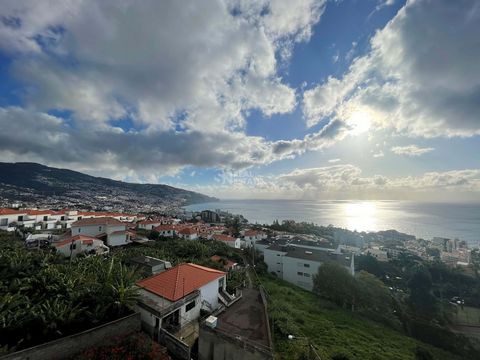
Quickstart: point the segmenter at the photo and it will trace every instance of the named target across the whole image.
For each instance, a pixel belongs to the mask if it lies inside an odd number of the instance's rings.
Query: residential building
[[[138,256],[127,260],[127,264],[134,266],[140,269],[145,276],[152,276],[169,269],[172,267],[171,263],[167,261],[148,256]]]
[[[221,219],[218,213],[214,211],[209,210],[205,210],[200,213],[201,220],[202,220],[207,223],[217,223],[221,222]]]
[[[218,255],[214,255],[209,259],[212,261],[220,264],[224,266],[223,267],[225,271],[229,271],[234,270],[238,268],[238,263],[237,263],[233,261],[222,257]]]
[[[91,255],[95,255],[108,254],[109,249],[102,241],[97,238],[91,236],[81,235],[75,235],[59,241],[52,243],[52,246],[56,249],[57,253],[61,254],[66,257],[75,257],[80,254]]]
[[[157,341],[165,345],[180,358],[188,359],[190,349],[198,337],[198,321],[201,309],[210,312],[217,310],[226,297],[231,297],[226,292],[226,273],[221,271],[189,263],[178,265],[153,276],[136,282],[140,289],[136,310],[140,312],[142,321],[142,327]]]
[[[252,247],[257,241],[267,238],[266,234],[262,231],[248,229],[250,230],[245,230],[244,234],[243,239],[245,242],[245,247]]]
[[[154,220],[144,220],[137,223],[137,227],[138,229],[147,230],[152,230],[162,224],[162,221],[158,219]]]
[[[296,246],[286,246],[272,245],[264,250],[264,260],[268,267],[268,271],[275,274],[280,278],[305,289],[311,291],[313,288],[313,276],[317,274],[320,266],[326,262],[335,262],[344,267],[353,275],[355,274],[354,267],[354,254],[340,254],[322,250],[308,249]]]
[[[159,236],[166,237],[173,237],[177,235],[177,230],[175,225],[160,225],[156,227],[153,229],[159,233]]]
[[[224,243],[233,248],[240,249],[241,247],[241,243],[240,238],[236,238],[228,235],[220,234],[216,234],[212,235],[212,237],[213,240],[220,241]]]
[[[14,231],[16,226],[20,224],[27,215],[26,211],[14,209],[0,208],[0,229],[7,231]]]
[[[198,235],[197,230],[192,227],[186,227],[179,230],[178,231],[178,236],[183,239],[188,240],[194,240],[198,239]]]
[[[78,220],[71,225],[71,230],[72,236],[77,235],[87,235],[103,239],[108,246],[118,246],[125,245],[131,242],[132,235],[131,232],[127,231],[126,224],[112,217],[101,217],[99,218],[91,218]]]

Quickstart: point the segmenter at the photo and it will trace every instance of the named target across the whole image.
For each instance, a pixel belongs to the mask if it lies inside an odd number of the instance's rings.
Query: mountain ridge
[[[44,205],[83,206],[87,208],[107,208],[139,210],[143,208],[152,211],[160,211],[167,208],[184,206],[192,204],[219,200],[199,193],[163,184],[146,184],[132,183],[101,177],[93,176],[69,169],[57,168],[31,162],[22,162],[10,163],[0,162],[0,200],[4,203],[12,201]]]

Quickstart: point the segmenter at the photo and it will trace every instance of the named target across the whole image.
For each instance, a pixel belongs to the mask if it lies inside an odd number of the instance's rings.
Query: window
[[[308,277],[309,279],[310,275],[311,274],[307,273],[302,274],[305,276],[303,277]]]
[[[17,222],[18,221],[23,221],[23,216],[18,216]]]
[[[81,228],[78,228],[78,233],[82,232],[81,231]]]
[[[43,219],[43,221],[48,221],[48,216],[44,216]]]
[[[281,263],[282,262],[277,262],[277,265],[280,265]]]
[[[76,243],[74,243],[70,245],[70,250],[72,250],[76,249]]]
[[[64,221],[65,220],[65,216],[61,216],[61,221]]]
[[[304,267],[309,268],[310,266],[310,264],[306,264],[305,262]]]
[[[102,231],[102,226],[99,226],[99,231]]]
[[[303,276],[303,273],[301,272],[297,272],[297,275],[302,276]]]
[[[187,304],[185,310],[186,308],[186,312],[187,312],[194,308],[195,306],[195,300]]]

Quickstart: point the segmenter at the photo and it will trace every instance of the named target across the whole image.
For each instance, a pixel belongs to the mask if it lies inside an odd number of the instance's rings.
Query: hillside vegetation
[[[317,350],[322,359],[357,359],[362,360],[371,359],[379,360],[436,359],[455,360],[460,358],[450,353],[418,341],[401,333],[356,315],[319,298],[313,294],[302,290],[281,280],[268,276],[262,276],[261,281],[269,296],[269,311],[273,327],[272,331],[274,335],[276,358],[281,359],[304,359],[313,358],[309,353],[308,340],[303,337],[308,337]],[[290,341],[287,335],[292,335],[298,338]]]

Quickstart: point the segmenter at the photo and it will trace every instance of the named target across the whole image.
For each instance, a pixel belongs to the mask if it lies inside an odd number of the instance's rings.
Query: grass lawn
[[[314,295],[283,281],[269,277],[262,277],[261,281],[269,296],[269,313],[273,318],[274,326],[272,330],[275,345],[276,359],[309,359],[308,341],[300,337],[308,337],[314,345],[323,360],[330,359],[335,355],[344,355],[346,359],[357,359],[361,360],[376,359],[392,360],[397,359],[416,359],[415,351],[419,346],[432,354],[434,359],[445,360],[461,359],[442,350],[420,342],[401,333],[371,321],[356,316],[319,299]],[[288,333],[300,338],[296,340],[287,340]]]

